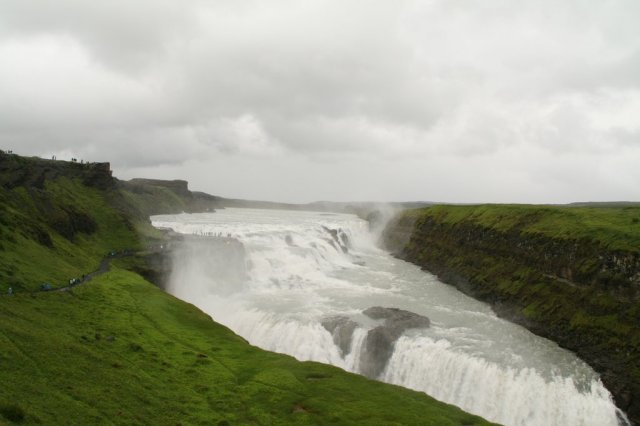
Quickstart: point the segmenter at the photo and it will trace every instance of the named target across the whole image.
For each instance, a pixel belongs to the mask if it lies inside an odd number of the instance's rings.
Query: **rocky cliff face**
[[[188,182],[183,180],[167,180],[151,179],[135,178],[128,181],[131,185],[136,186],[154,186],[163,187],[168,189],[172,191],[176,194],[182,197],[190,197],[191,193],[188,188]]]
[[[35,157],[27,158],[11,154],[0,153],[0,186],[10,189],[21,186],[31,188],[43,189],[46,180],[54,180],[62,176],[72,179],[79,178],[85,185],[99,189],[106,189],[113,188],[115,183],[109,163],[84,163],[48,160]]]
[[[407,214],[399,216],[389,224],[383,235],[383,243],[399,257],[416,264],[437,275],[443,281],[474,297],[490,303],[498,314],[526,327],[535,333],[551,339],[575,352],[601,374],[603,382],[613,394],[618,405],[635,424],[640,424],[640,247],[636,250],[611,249],[594,238],[556,238],[533,232],[523,232],[521,225],[500,229],[482,225],[472,220],[448,221],[427,213],[423,215]]]
[[[145,216],[160,214],[171,214],[185,212],[195,213],[198,212],[211,212],[220,207],[220,198],[212,195],[200,192],[193,192],[188,189],[188,182],[183,180],[134,179],[119,182],[119,188],[124,191],[129,193],[135,199],[141,214]]]

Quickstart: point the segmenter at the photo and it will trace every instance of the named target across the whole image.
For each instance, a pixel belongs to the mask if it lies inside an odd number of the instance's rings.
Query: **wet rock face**
[[[331,238],[328,240],[329,242],[343,251],[343,253],[348,253],[348,250],[351,244],[349,240],[348,236],[345,232],[340,229],[334,230],[336,229],[331,229],[325,226],[321,226],[325,231],[330,234]]]
[[[381,374],[392,355],[394,350],[395,342],[406,330],[414,328],[426,328],[430,326],[430,322],[429,318],[407,311],[395,308],[375,307],[365,309],[362,313],[375,320],[384,319],[384,324],[374,328],[368,332],[363,345],[363,349],[360,358],[360,372],[364,375],[371,378],[376,378]]]
[[[365,340],[362,351],[360,355],[360,373],[367,377],[374,379],[378,377],[382,372],[393,353],[395,342],[399,336],[395,336],[383,326],[379,326],[369,331]]]
[[[416,328],[425,328],[430,326],[430,319],[415,313],[395,308],[372,307],[363,311],[363,314],[375,320],[384,320],[383,324],[369,330],[363,344],[360,354],[360,373],[370,378],[378,378],[386,366],[393,353],[396,341],[406,330]],[[343,357],[350,354],[354,331],[360,324],[345,316],[335,316],[324,319],[321,324],[325,329],[331,333],[335,344],[339,347]]]
[[[358,324],[352,320],[345,316],[336,316],[325,319],[321,324],[324,328],[331,333],[335,344],[340,348],[343,357],[349,354],[351,347],[351,343],[354,331]]]
[[[410,328],[423,328],[431,326],[429,318],[420,315],[412,312],[395,308],[375,307],[371,307],[362,312],[364,314],[373,319],[386,319],[385,327],[401,333]]]

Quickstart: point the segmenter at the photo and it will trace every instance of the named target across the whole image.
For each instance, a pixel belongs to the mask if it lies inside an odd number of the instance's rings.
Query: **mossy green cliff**
[[[412,262],[437,275],[443,281],[454,285],[465,293],[491,304],[499,315],[521,324],[535,333],[551,339],[575,352],[597,370],[618,404],[637,425],[640,421],[640,206],[590,208],[505,205],[482,205],[478,206],[440,206],[403,212],[390,223],[383,234],[383,241],[398,257]]]
[[[219,425],[252,424],[407,424],[458,425],[487,424],[484,420],[414,391],[366,379],[334,367],[295,359],[255,348],[193,306],[176,299],[145,280],[140,273],[155,269],[147,262],[163,235],[149,225],[146,214],[194,209],[196,198],[203,210],[212,208],[215,198],[179,191],[160,181],[122,183],[112,178],[108,166],[58,162],[0,154],[0,424],[196,424]],[[69,280],[94,272],[91,281],[69,287]],[[41,291],[45,282],[53,289]]]

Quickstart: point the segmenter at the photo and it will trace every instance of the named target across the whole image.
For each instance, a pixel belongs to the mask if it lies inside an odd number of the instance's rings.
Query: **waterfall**
[[[518,326],[497,318],[486,305],[465,296],[412,265],[395,259],[376,247],[365,222],[351,215],[268,210],[228,209],[211,214],[154,216],[152,224],[189,235],[174,251],[174,265],[169,289],[174,295],[196,305],[252,343],[267,350],[289,354],[300,360],[311,360],[331,364],[353,372],[374,375],[379,380],[426,392],[436,398],[505,425],[618,425],[618,411],[596,373],[572,354]],[[430,325],[406,330],[389,340],[390,356],[376,360],[384,364],[371,370],[371,357],[366,357],[367,340],[374,329],[386,326],[386,320],[369,317],[362,312],[373,306],[393,307],[431,319]]]

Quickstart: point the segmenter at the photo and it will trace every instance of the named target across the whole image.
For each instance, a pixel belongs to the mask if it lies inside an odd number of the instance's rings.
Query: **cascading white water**
[[[393,352],[378,379],[425,392],[437,398],[494,421],[508,425],[616,425],[624,421],[595,372],[572,354],[518,326],[497,318],[488,306],[464,295],[411,264],[395,259],[376,247],[365,222],[352,215],[306,212],[242,209],[225,209],[212,214],[154,216],[153,225],[181,233],[202,236],[188,239],[175,251],[174,268],[168,291],[196,305],[252,343],[265,349],[289,354],[299,359],[329,363],[354,372],[363,372],[361,363],[367,332],[382,323],[363,315],[362,311],[373,306],[395,307],[431,318],[431,327],[407,330],[395,343]],[[322,322],[338,316],[354,322],[354,329],[345,352]]]

